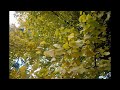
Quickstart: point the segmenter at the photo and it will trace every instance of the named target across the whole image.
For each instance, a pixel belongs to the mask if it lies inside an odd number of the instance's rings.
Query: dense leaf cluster
[[[10,62],[11,62],[16,58],[20,57],[24,58],[26,64],[20,68],[19,67],[19,71],[15,69],[10,70],[10,78],[28,79],[32,78],[47,79],[73,79],[71,78],[79,79],[96,79],[101,75],[105,75],[104,71],[105,72],[107,72],[111,71],[111,58],[110,54],[111,42],[111,35],[110,26],[107,25],[110,21],[111,12],[109,11],[20,11],[20,13],[18,10],[16,16],[19,17],[19,22],[21,26],[18,28],[23,28],[24,26],[24,29],[11,28],[14,29],[10,31],[10,43],[9,45],[10,49],[9,54],[10,52]],[[32,67],[31,70],[27,68]]]

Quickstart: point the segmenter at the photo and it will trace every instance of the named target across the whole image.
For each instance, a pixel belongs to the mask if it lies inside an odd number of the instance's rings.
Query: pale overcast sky
[[[9,11],[9,24],[12,25],[10,24],[15,24],[16,27],[20,26],[19,25],[16,18],[14,17],[15,11]]]

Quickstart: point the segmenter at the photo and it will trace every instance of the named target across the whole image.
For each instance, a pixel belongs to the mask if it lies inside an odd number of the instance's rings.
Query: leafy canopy
[[[109,42],[111,38],[110,34],[106,33],[108,32],[107,27],[108,29],[107,23],[109,20],[111,12],[103,11],[50,11],[17,11],[15,15],[19,17],[20,28],[24,27],[24,31],[18,30],[20,29],[13,28],[10,31],[10,41],[9,45],[10,49],[9,54],[10,52],[10,64],[15,59],[18,57],[22,57],[25,61],[27,63],[18,70],[14,69],[10,70],[10,78],[29,79],[29,78],[54,79],[58,78],[59,79],[71,78],[82,79],[92,79],[96,78],[104,72],[107,72],[111,70],[111,65],[110,48],[111,46],[107,43]],[[32,67],[29,71],[28,68],[31,66]],[[81,29],[77,29],[81,27],[83,28]],[[37,69],[39,68],[40,70]]]

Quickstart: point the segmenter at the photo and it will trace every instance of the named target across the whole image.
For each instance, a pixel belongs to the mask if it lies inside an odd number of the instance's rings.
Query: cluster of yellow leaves
[[[36,74],[41,78],[54,78],[56,77],[56,73],[60,72],[60,74],[59,78],[62,78],[62,76],[65,78],[71,77],[83,78],[82,76],[84,73],[84,78],[92,78],[96,76],[97,74],[94,68],[92,68],[92,65],[94,65],[94,56],[98,57],[99,58],[101,53],[104,56],[105,55],[109,55],[110,53],[111,52],[106,52],[103,48],[99,48],[95,50],[94,49],[94,42],[101,43],[102,41],[106,41],[106,38],[97,38],[101,31],[103,36],[104,35],[106,34],[106,27],[104,26],[100,26],[100,25],[96,19],[102,17],[104,13],[98,16],[97,15],[96,11],[91,11],[90,15],[85,13],[86,12],[80,11],[79,23],[78,24],[84,28],[80,32],[71,26],[67,27],[67,25],[65,26],[64,20],[56,18],[56,15],[52,14],[54,13],[50,11],[47,12],[35,13],[29,15],[29,17],[26,22],[25,24],[27,29],[31,28],[31,33],[28,34],[26,30],[23,35],[22,31],[18,33],[17,32],[11,33],[10,39],[11,41],[10,45],[12,52],[15,51],[19,51],[15,53],[15,55],[20,56],[23,48],[23,53],[29,53],[29,55],[23,55],[25,56],[29,56],[33,58],[34,62],[36,62],[35,60],[38,60],[38,56],[45,56],[45,58],[49,58],[52,63],[51,63],[50,67],[48,66],[44,66],[44,64],[41,65],[42,69],[37,73]],[[108,69],[110,65],[107,65],[110,63],[103,60],[100,60],[105,62],[98,62],[97,64],[100,68],[101,72],[102,70],[106,70]],[[20,78],[26,78],[25,73],[26,67],[22,66],[20,69],[20,72],[22,77]],[[69,21],[71,18],[67,16],[69,14],[62,14],[63,18]],[[38,68],[40,63],[37,62],[39,64],[34,65],[33,70],[33,71],[37,68]],[[62,65],[57,67],[57,70],[55,66],[53,66],[57,63],[62,63]],[[80,61],[80,56],[85,57],[84,59]],[[56,70],[50,70],[47,68],[51,68],[51,66]],[[57,12],[55,12],[59,15],[64,12],[60,11],[61,13]],[[100,52],[100,54],[96,54],[96,52]],[[108,14],[108,17],[106,20],[110,17]],[[18,47],[19,48],[15,48],[15,46]],[[90,68],[91,69],[86,69],[86,68]],[[17,49],[20,48],[20,50]]]
[[[59,49],[53,49],[46,51],[44,51],[44,55],[48,57],[52,57],[59,56],[65,54],[64,50],[61,48]]]

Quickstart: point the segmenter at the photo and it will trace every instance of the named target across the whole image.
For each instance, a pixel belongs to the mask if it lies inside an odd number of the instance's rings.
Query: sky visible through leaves
[[[17,20],[18,19],[14,17],[15,11],[10,11],[9,13],[9,17],[10,21],[9,19],[10,24],[9,22],[10,26],[11,24],[15,24],[16,27],[20,26],[19,25]]]
[[[35,79],[33,78],[42,79],[98,79],[96,78],[104,79],[108,79],[108,76],[112,77],[111,76],[111,59],[110,52],[111,44],[110,46],[111,40],[111,33],[109,29],[108,24],[110,18],[111,12],[109,11],[20,11],[14,12],[16,11],[10,11],[9,13],[10,37],[10,41],[9,45],[10,49],[9,53],[10,67],[10,78],[16,79]],[[17,18],[14,16],[16,14]]]

